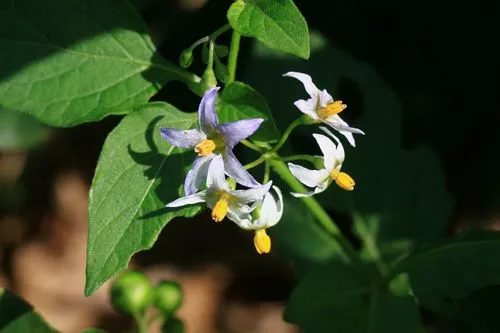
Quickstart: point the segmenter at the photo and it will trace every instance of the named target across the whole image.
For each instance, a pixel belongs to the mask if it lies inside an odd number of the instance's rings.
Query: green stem
[[[214,41],[221,35],[227,31],[231,29],[231,27],[229,24],[225,24],[225,25],[218,29],[210,35],[210,39]]]
[[[265,184],[269,181],[270,175],[270,164],[267,160],[265,163],[265,168],[263,180],[263,184]]]
[[[237,61],[239,50],[241,37],[239,33],[233,29],[232,36],[230,45],[230,49],[228,59],[228,69],[229,75],[226,84],[227,85],[235,81],[236,75]]]
[[[241,143],[247,147],[253,150],[258,152],[262,152],[262,149],[256,145],[247,140],[243,140],[239,142]]]
[[[212,40],[210,40],[209,45],[209,49],[207,65],[207,69],[213,69],[214,55],[214,41]]]
[[[253,168],[263,163],[266,159],[263,154],[262,156],[255,160],[245,165],[244,168],[248,170]]]
[[[277,152],[284,144],[287,140],[293,130],[297,127],[303,124],[303,120],[302,117],[299,117],[290,124],[281,137],[279,141],[273,148],[270,152]]]
[[[354,218],[354,224],[357,231],[369,255],[374,262],[381,275],[385,275],[387,271],[387,268],[384,262],[383,262],[381,254],[376,241],[369,229],[365,220],[361,215],[355,213]]]
[[[322,160],[321,159],[321,158],[309,155],[303,154],[299,154],[297,155],[293,155],[285,157],[282,157],[281,160],[285,162],[301,160],[304,160],[309,162],[315,165]]]
[[[320,224],[334,239],[342,249],[344,253],[352,263],[360,266],[364,264],[360,260],[356,251],[352,246],[347,239],[344,238],[343,234],[320,204],[312,197],[304,197],[302,200],[306,206],[316,218]],[[274,170],[291,188],[293,190],[297,192],[305,192],[306,190],[304,186],[294,177],[288,169],[285,163],[280,160],[272,159],[268,161]]]
[[[136,322],[137,328],[137,332],[140,333],[147,333],[148,331],[148,326],[146,321],[143,315],[139,313],[134,313],[133,316]]]

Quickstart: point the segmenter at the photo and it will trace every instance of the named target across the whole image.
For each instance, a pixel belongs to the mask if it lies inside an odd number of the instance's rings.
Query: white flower
[[[339,139],[324,127],[319,127],[336,140],[337,145],[325,135],[319,134],[313,134],[323,154],[324,168],[319,170],[311,170],[296,164],[288,163],[289,168],[291,172],[300,182],[309,187],[314,187],[314,190],[306,193],[290,193],[296,197],[305,197],[320,193],[326,190],[333,180],[342,188],[349,191],[354,189],[355,181],[347,174],[340,171],[343,162],[345,157],[344,149]]]
[[[248,204],[261,200],[271,187],[272,181],[268,182],[267,184],[245,190],[231,190],[225,178],[224,172],[224,165],[222,156],[218,155],[213,157],[208,168],[206,184],[206,189],[191,195],[180,198],[166,205],[166,207],[178,207],[191,204],[206,202],[207,206],[212,210],[212,219],[216,222],[222,221],[226,216],[235,223],[240,224],[249,223],[252,218],[250,214],[255,207]]]
[[[279,188],[273,185],[273,189],[277,196],[273,196],[270,191],[266,193],[262,201],[261,201],[256,204],[257,208],[252,213],[252,220],[241,223],[237,223],[240,228],[247,230],[255,230],[254,243],[257,253],[262,254],[269,253],[271,249],[271,240],[266,231],[266,229],[276,225],[282,217],[283,209],[283,199],[282,194]]]
[[[306,74],[297,72],[289,72],[282,75],[288,77],[292,77],[302,82],[306,91],[311,97],[307,100],[300,99],[294,102],[295,106],[302,112],[317,121],[321,121],[336,130],[341,134],[345,136],[351,145],[355,147],[355,141],[352,133],[365,134],[360,129],[349,127],[350,126],[337,115],[347,107],[341,100],[334,101],[333,97],[325,90],[319,90],[313,82],[310,76]]]

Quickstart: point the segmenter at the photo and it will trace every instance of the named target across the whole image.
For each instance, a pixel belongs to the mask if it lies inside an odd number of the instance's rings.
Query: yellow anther
[[[228,202],[229,196],[227,193],[223,192],[220,196],[219,200],[216,203],[212,210],[212,214],[211,215],[212,219],[216,222],[218,222],[222,221],[225,217],[228,211]]]
[[[334,102],[329,104],[325,107],[320,107],[317,113],[318,115],[321,119],[326,119],[333,115],[335,115],[343,111],[347,106],[343,104],[341,100],[338,100]]]
[[[197,144],[194,149],[196,153],[200,156],[205,156],[211,153],[215,150],[216,146],[215,142],[213,140],[207,139],[206,139]]]
[[[336,169],[334,169],[330,172],[330,176],[332,180],[335,180],[336,184],[340,187],[345,190],[351,191],[354,189],[355,183],[355,182],[352,177],[351,177],[347,174]]]
[[[265,230],[266,229],[260,229],[255,232],[254,241],[254,245],[256,249],[256,251],[260,254],[266,254],[270,252],[271,248],[271,239],[267,234]]]

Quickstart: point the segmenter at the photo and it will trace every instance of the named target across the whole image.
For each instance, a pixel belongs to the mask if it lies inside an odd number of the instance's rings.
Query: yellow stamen
[[[265,230],[266,229],[260,229],[255,232],[254,241],[254,245],[256,249],[256,251],[260,254],[266,254],[270,252],[271,248],[271,239],[267,234]]]
[[[334,102],[329,104],[325,107],[320,107],[317,113],[318,115],[321,119],[326,119],[331,116],[339,113],[343,111],[347,106],[343,104],[341,100],[338,100]]]
[[[219,200],[216,203],[212,210],[212,214],[211,215],[212,219],[216,222],[218,222],[222,221],[225,217],[228,211],[228,204],[229,194],[223,192],[220,196]]]
[[[205,156],[211,153],[215,150],[216,146],[215,142],[213,140],[207,139],[206,139],[197,144],[194,149],[196,153],[198,153],[199,156]]]
[[[340,187],[345,190],[351,191],[354,189],[355,183],[355,182],[352,177],[351,177],[347,174],[336,169],[333,169],[330,173],[330,175],[331,179],[335,180],[336,184]]]

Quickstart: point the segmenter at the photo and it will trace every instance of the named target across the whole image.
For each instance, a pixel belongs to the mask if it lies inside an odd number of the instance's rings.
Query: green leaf
[[[92,328],[88,328],[81,332],[82,333],[107,333],[107,331],[103,330],[104,329]]]
[[[421,331],[421,327],[419,310],[413,298],[409,296],[401,297],[386,293],[382,294],[376,294],[371,297],[373,297],[370,308],[367,332],[372,333],[417,333]]]
[[[88,238],[85,294],[90,295],[109,278],[126,267],[132,255],[141,250],[151,248],[163,227],[175,216],[192,216],[200,210],[200,206],[190,206],[186,208],[174,210],[166,209],[164,205],[180,196],[178,190],[184,179],[184,167],[195,159],[192,152],[183,154],[160,137],[159,127],[194,128],[197,122],[196,113],[183,113],[167,103],[152,103],[142,107],[124,118],[116,128],[110,133],[105,142],[98,163],[93,181],[89,199],[89,231]]]
[[[0,108],[0,150],[20,150],[32,148],[48,139],[50,135],[50,129],[31,116],[21,113]]]
[[[110,114],[122,114],[130,112],[134,107],[143,104],[169,79],[194,79],[179,68],[163,61],[156,52],[145,25],[134,8],[125,0],[70,0],[66,1],[52,0],[11,0],[0,2],[0,98],[0,107],[28,113],[49,124],[64,127],[101,119]]]
[[[270,141],[279,139],[280,135],[279,131],[276,126],[265,98],[250,86],[241,82],[233,82],[224,88],[217,101],[217,108],[219,116],[221,122],[225,122],[234,121],[247,118],[262,118],[265,120],[256,133],[251,138],[258,141]]]
[[[33,332],[40,333],[55,333],[56,331],[49,326],[33,309],[30,305],[25,302],[20,298],[5,289],[0,288],[0,333],[15,333],[24,332],[29,333]]]
[[[309,58],[310,51],[309,40],[309,33],[306,21],[292,0],[238,0],[232,4],[228,11],[227,15],[229,22],[233,28],[243,36],[254,37],[269,47],[276,50],[290,53],[305,59]]]
[[[401,263],[400,269],[409,273],[411,286],[414,293],[421,305],[435,311],[450,313],[456,309],[456,301],[469,295],[482,287],[500,284],[500,267],[498,263],[498,254],[500,250],[500,232],[475,232],[471,231],[458,238],[443,242],[438,245],[428,247],[414,254]]]

